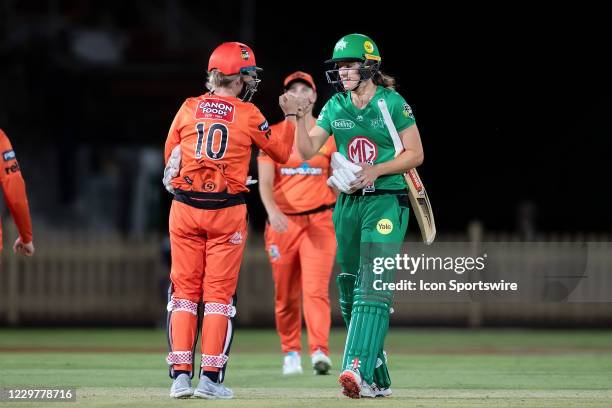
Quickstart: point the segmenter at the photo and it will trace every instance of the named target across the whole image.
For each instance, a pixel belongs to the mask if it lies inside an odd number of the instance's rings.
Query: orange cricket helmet
[[[262,69],[256,66],[256,62],[254,53],[250,47],[245,44],[238,42],[225,42],[218,46],[212,53],[209,59],[208,72],[216,69],[225,75],[248,74],[252,71],[261,71]]]

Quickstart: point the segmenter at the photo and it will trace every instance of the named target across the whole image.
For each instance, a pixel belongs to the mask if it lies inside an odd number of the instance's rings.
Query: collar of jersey
[[[348,98],[348,101],[354,112],[360,114],[364,112],[369,108],[373,101],[377,99],[378,94],[382,91],[383,87],[377,84],[377,88],[375,92],[368,103],[361,109],[357,108],[353,102],[352,101],[351,92],[353,91],[348,91],[346,94]]]

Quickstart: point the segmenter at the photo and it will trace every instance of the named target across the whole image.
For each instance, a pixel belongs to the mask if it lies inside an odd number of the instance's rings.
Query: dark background
[[[425,161],[420,170],[434,207],[439,233],[464,230],[471,220],[481,220],[487,230],[516,231],[520,214],[531,216],[538,231],[609,232],[612,219],[608,190],[611,93],[608,60],[610,35],[602,10],[578,8],[535,10],[530,6],[458,7],[422,10],[411,3],[306,2],[298,5],[243,0],[236,2],[144,1],[122,2],[69,1],[0,1],[0,125],[11,138],[26,179],[35,221],[52,225],[118,229],[124,232],[147,230],[165,231],[169,198],[161,186],[162,161],[155,172],[149,172],[150,190],[138,190],[135,186],[143,170],[137,159],[145,151],[161,160],[162,149],[172,117],[185,98],[203,93],[208,54],[222,41],[244,41],[254,49],[258,65],[264,68],[260,90],[252,100],[272,123],[281,118],[277,102],[283,77],[297,69],[312,73],[320,90],[317,112],[334,91],[325,81],[323,61],[330,57],[335,42],[343,35],[357,31],[370,36],[381,49],[383,71],[397,78],[401,94],[413,108],[425,148]],[[259,230],[266,218],[255,187],[249,199],[251,222]],[[133,216],[144,211],[146,220],[134,226]],[[148,194],[147,204],[137,203],[143,194]]]

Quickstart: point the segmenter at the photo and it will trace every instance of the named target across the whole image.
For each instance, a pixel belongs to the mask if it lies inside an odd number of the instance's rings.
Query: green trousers
[[[389,312],[394,294],[390,291],[374,289],[374,281],[393,282],[395,278],[395,269],[377,273],[372,269],[376,257],[395,257],[401,247],[406,232],[409,215],[407,191],[398,191],[393,193],[374,195],[340,195],[333,213],[333,218],[338,246],[337,259],[342,273],[337,279],[343,316],[348,323],[348,331],[341,369],[357,369],[364,380],[370,384],[374,382],[381,387],[389,387],[390,381],[383,352],[383,346],[389,323]]]

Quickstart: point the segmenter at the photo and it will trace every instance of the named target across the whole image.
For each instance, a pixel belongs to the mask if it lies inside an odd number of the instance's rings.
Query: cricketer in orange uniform
[[[0,180],[6,204],[13,218],[19,232],[19,236],[14,245],[14,251],[28,256],[33,254],[32,233],[32,227],[30,214],[24,179],[23,179],[17,159],[11,144],[6,134],[0,128],[0,149],[2,164],[2,170],[0,174]],[[0,251],[2,248],[2,230],[0,226]]]
[[[165,159],[167,163],[175,147],[180,145],[181,157],[180,173],[172,181],[175,197],[170,211],[169,224],[172,260],[171,277],[173,292],[169,308],[172,312],[169,325],[172,350],[166,359],[175,371],[191,371],[194,342],[197,331],[197,310],[199,302],[204,302],[201,349],[203,374],[218,373],[217,381],[222,382],[232,336],[232,323],[227,321],[235,315],[234,299],[240,266],[247,236],[247,209],[242,194],[247,191],[246,182],[252,143],[282,163],[288,159],[294,136],[295,124],[288,121],[273,130],[269,128],[265,118],[253,104],[232,96],[220,96],[213,93],[207,93],[198,97],[188,98],[180,108],[171,126],[165,146]],[[243,74],[244,70],[256,70],[255,59],[251,49],[240,43],[224,43],[211,54],[208,71],[215,69],[226,75]]]
[[[265,243],[272,269],[275,286],[275,319],[283,353],[301,352],[302,297],[310,354],[318,350],[329,355],[328,342],[330,327],[330,309],[328,291],[329,282],[334,262],[336,246],[332,217],[332,209],[337,197],[327,184],[331,155],[336,150],[332,137],[311,160],[304,160],[294,147],[287,163],[281,165],[262,151],[258,158],[259,164],[260,192],[269,215],[271,211],[279,211],[286,216],[287,222],[280,227],[266,223]],[[297,71],[284,80],[285,89],[292,91],[299,88],[289,88],[296,82],[302,82],[316,92],[316,87],[310,75]],[[269,181],[264,179],[265,172],[271,172],[273,166],[273,203],[267,202],[264,189]],[[306,126],[315,126],[315,119],[310,112],[306,118]],[[271,128],[286,126],[283,121]]]

